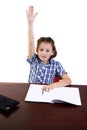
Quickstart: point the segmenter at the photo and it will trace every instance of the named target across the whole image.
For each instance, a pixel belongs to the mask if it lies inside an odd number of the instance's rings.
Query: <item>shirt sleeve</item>
[[[30,60],[27,56],[27,62],[31,64],[37,62],[38,61],[37,56],[35,53]]]
[[[61,78],[63,74],[67,74],[67,73],[63,67],[60,62],[57,62],[57,72],[56,76],[58,76],[61,80]]]

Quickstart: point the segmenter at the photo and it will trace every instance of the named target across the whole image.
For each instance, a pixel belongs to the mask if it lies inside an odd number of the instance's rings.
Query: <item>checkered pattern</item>
[[[44,65],[40,60],[36,54],[34,54],[34,56],[30,59],[27,58],[27,61],[30,65],[30,70],[28,82],[31,83],[37,83],[46,84],[50,84],[54,82],[55,75],[59,77],[60,79],[62,75],[66,73],[64,69],[60,63],[60,62],[53,60],[53,58],[50,59],[49,63],[48,63]]]

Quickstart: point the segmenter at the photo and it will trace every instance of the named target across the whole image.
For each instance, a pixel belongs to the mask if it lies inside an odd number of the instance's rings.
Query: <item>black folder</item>
[[[18,100],[12,99],[6,96],[2,95],[0,95],[0,111],[10,111],[8,110],[12,109],[17,106],[20,102]]]

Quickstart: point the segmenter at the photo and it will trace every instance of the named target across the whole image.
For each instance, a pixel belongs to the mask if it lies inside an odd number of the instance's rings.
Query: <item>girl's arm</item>
[[[43,86],[43,88],[41,88],[45,91],[49,91],[51,89],[59,87],[65,87],[72,84],[70,83],[72,82],[70,78],[67,74],[64,74],[63,73],[62,78],[59,82],[53,83],[52,84]]]
[[[26,11],[28,23],[28,57],[29,59],[32,58],[33,54],[34,56],[35,50],[34,37],[33,27],[33,23],[37,14],[36,12],[34,15],[34,8],[35,7],[32,6],[28,7],[28,9]]]

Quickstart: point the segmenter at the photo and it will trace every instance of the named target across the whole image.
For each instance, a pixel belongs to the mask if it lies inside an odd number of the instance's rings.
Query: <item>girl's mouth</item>
[[[47,57],[45,56],[40,56],[44,59]]]

